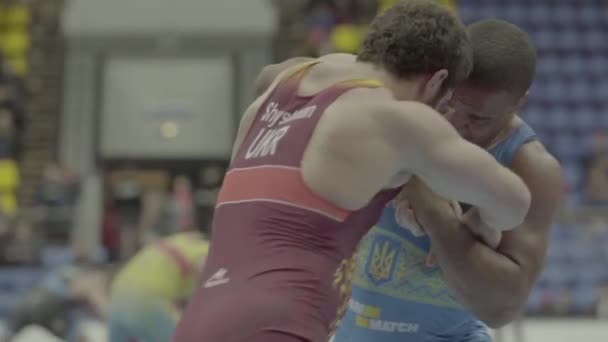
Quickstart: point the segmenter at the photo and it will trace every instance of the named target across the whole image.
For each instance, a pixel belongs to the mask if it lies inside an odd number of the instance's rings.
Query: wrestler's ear
[[[443,89],[443,85],[447,78],[449,73],[447,69],[442,69],[437,71],[433,74],[431,76],[428,80],[425,85],[424,93],[433,98],[437,98]]]
[[[529,98],[529,91],[526,91],[526,93],[520,97],[517,101],[516,107],[515,108],[514,113],[518,113],[522,111],[524,107],[527,103]]]

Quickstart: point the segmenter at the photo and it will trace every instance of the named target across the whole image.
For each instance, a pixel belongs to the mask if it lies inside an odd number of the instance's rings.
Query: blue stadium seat
[[[42,260],[45,267],[49,268],[53,268],[61,266],[69,263],[73,261],[74,257],[72,250],[70,248],[54,247],[48,247],[43,250],[42,256]]]
[[[587,72],[593,75],[601,75],[605,73],[608,68],[608,56],[602,56],[596,55],[591,58],[587,61],[588,63],[588,67]]]
[[[556,106],[550,113],[546,113],[545,118],[545,122],[544,126],[550,128],[555,131],[559,131],[567,129],[570,127],[573,120],[572,115],[566,106]],[[561,91],[561,87],[556,83],[553,83],[547,90],[547,94],[552,96],[557,94]]]
[[[553,8],[552,12],[553,16],[553,22],[563,26],[570,26],[570,24],[576,20],[576,16],[573,10],[574,8],[563,3],[561,4],[556,4]]]
[[[571,226],[565,224],[555,223],[551,229],[551,234],[550,236],[553,242],[555,239],[559,244],[563,241],[572,241],[578,239],[578,227]],[[555,247],[554,245],[550,245],[549,248]]]
[[[4,268],[0,269],[0,291],[6,290],[7,291],[17,291],[26,290],[36,285],[43,275],[44,271],[38,268],[20,268],[16,267],[14,268]]]
[[[545,28],[534,33],[533,35],[533,39],[537,48],[543,50],[552,48],[556,45],[555,40],[559,38],[556,36],[555,32],[549,29]]]
[[[513,23],[516,24],[521,25],[526,19],[526,12],[524,8],[518,4],[516,5],[510,5],[509,7],[508,3],[504,3],[507,4],[507,5],[502,12],[503,17],[508,21]]]
[[[18,296],[13,293],[9,292],[0,291],[0,318],[8,318],[14,311],[16,307],[20,302],[22,297]]]
[[[580,56],[575,55],[571,55],[563,60],[562,69],[562,73],[576,77],[585,71],[585,60]]]
[[[527,6],[528,10],[527,15],[528,13],[528,21],[535,23],[537,25],[542,25],[546,24],[550,21],[552,13],[547,10],[547,6],[545,4],[537,3],[532,2],[531,4]]]
[[[605,19],[604,17],[606,13],[604,8],[597,6],[597,7],[587,3],[587,4],[582,5],[578,13],[578,20],[589,25],[595,25]]]
[[[575,127],[579,132],[584,133],[588,132],[594,129],[597,124],[596,114],[593,109],[587,106],[578,108],[576,111],[572,112],[572,114],[575,119],[573,122]]]
[[[582,165],[578,162],[563,162],[562,165],[562,171],[567,183],[571,188],[575,189],[579,189],[584,179],[584,169]]]
[[[588,80],[579,78],[570,84],[567,97],[577,103],[587,103],[593,96],[593,90],[589,81]]]
[[[468,6],[459,6],[458,11],[458,13],[461,19],[465,24],[469,24],[475,21],[476,21],[478,15],[475,9]]]
[[[550,243],[547,253],[545,262],[548,267],[558,267],[563,265],[567,265],[571,263],[571,259],[569,253],[566,252],[563,247],[560,240],[553,239]]]
[[[534,104],[530,104],[521,115],[522,119],[529,125],[536,130],[542,129],[545,125],[546,121],[546,116],[542,111],[542,107]]]
[[[22,298],[23,294],[37,286],[43,275],[44,271],[38,268],[26,268],[13,267],[9,268],[0,268],[0,316],[6,315],[11,313]]]
[[[528,298],[526,306],[526,312],[531,313],[538,313],[542,311],[548,299],[548,294],[547,290],[537,285],[531,292]]]
[[[575,160],[579,157],[585,152],[581,150],[580,146],[582,142],[581,138],[573,134],[567,133],[559,133],[553,141],[554,150],[557,155],[559,159],[570,160],[574,159]]]
[[[608,129],[608,107],[607,105],[605,110],[603,110],[595,111],[596,124],[596,128],[607,129]]]
[[[593,268],[597,266],[601,259],[601,250],[594,249],[592,242],[591,237],[587,236],[581,236],[580,238],[568,246],[568,252],[574,262],[581,268],[579,272],[587,272],[589,268]],[[581,234],[589,233],[588,232],[582,231]]]
[[[602,47],[606,47],[605,34],[599,29],[594,29],[587,31],[583,37],[582,42],[584,47],[590,50],[594,50]]]
[[[561,50],[575,50],[578,45],[581,38],[575,30],[570,29],[566,29],[559,32],[553,36],[558,40],[554,44]]]
[[[538,142],[539,140],[548,150],[552,146],[553,140],[553,135],[549,133],[551,132],[545,131],[540,131],[536,130]]]
[[[607,265],[599,259],[592,260],[594,261],[587,262],[580,264],[572,269],[572,272],[575,274],[577,286],[583,286],[592,285],[597,286],[603,282],[605,278],[606,274],[606,269]],[[588,248],[593,250],[593,245],[589,244]]]
[[[479,18],[490,18],[499,17],[500,15],[499,11],[496,6],[497,5],[489,4],[483,4],[477,8],[477,13]]]
[[[539,285],[548,289],[555,290],[562,290],[570,287],[574,285],[576,281],[575,277],[568,271],[567,264],[562,265],[545,265],[545,269],[541,274],[539,278]]]
[[[599,292],[597,284],[586,284],[577,286],[573,289],[572,293],[571,302],[571,311],[575,313],[593,313],[595,309],[599,299]]]
[[[549,55],[539,60],[538,65],[538,73],[544,75],[548,75],[552,76],[559,72],[562,66],[560,60],[557,56],[553,55]],[[553,39],[551,35],[548,39]]]
[[[593,91],[592,96],[594,100],[599,101],[606,101],[603,103],[608,103],[608,78],[599,81],[597,85],[593,88]],[[604,115],[608,116],[608,112],[605,112],[601,114]]]

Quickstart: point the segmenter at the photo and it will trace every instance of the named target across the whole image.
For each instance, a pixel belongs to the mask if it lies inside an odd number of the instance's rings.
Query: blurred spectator
[[[598,317],[603,318],[608,318],[608,284],[606,284],[600,291],[600,295],[597,312]]]
[[[5,265],[9,263],[6,257],[7,257],[6,252],[11,244],[12,236],[10,224],[9,220],[4,217],[0,217],[0,265]]]
[[[199,177],[199,187],[196,193],[196,199],[197,213],[199,226],[204,232],[209,233],[213,216],[213,212],[219,190],[221,186],[225,171],[225,167],[215,164],[203,168]]]
[[[19,218],[15,224],[10,238],[10,242],[4,251],[6,260],[9,264],[28,265],[38,264],[41,259],[41,251],[44,243],[37,233],[33,231],[32,226],[29,221],[23,218]]]
[[[37,326],[43,328],[55,336],[70,341],[78,341],[74,338],[79,335],[79,325],[83,319],[89,318],[106,319],[110,284],[114,273],[114,268],[110,266],[83,265],[66,266],[50,271],[44,278],[40,285],[29,292],[13,314],[11,318],[11,331],[17,335],[21,330],[30,326]]]
[[[38,204],[45,206],[60,208],[71,205],[76,202],[78,191],[78,183],[76,178],[74,175],[57,164],[49,164],[44,168],[42,181],[39,186],[37,193]]]
[[[281,12],[281,24],[280,35],[282,40],[296,40],[298,35],[293,33],[298,32],[300,23],[305,23],[305,32],[299,35],[305,37],[298,47],[289,49],[293,51],[287,54],[289,57],[307,55],[315,56],[333,52],[357,53],[368,25],[379,10],[383,10],[393,5],[397,0],[308,0],[305,6],[300,1],[288,0],[274,0]],[[455,8],[453,0],[437,0],[441,3],[451,8]]]
[[[112,285],[109,309],[110,341],[115,342],[135,341],[162,342],[170,340],[181,313],[190,297],[198,285],[199,273],[206,258],[209,246],[207,241],[199,234],[194,232],[185,232],[176,234],[144,248],[133,257],[117,275]]]
[[[115,262],[120,260],[121,235],[120,234],[120,219],[117,211],[114,207],[112,202],[106,199],[102,216],[102,233],[101,242],[102,246],[106,252],[109,262]]]
[[[9,108],[0,106],[0,159],[15,159],[16,153],[16,131],[14,123],[14,116]]]
[[[195,226],[194,221],[194,207],[192,185],[190,179],[184,175],[179,175],[174,179],[172,192],[169,201],[169,212],[171,217],[172,225],[178,231],[192,230]]]
[[[9,116],[11,129],[11,135],[13,139],[11,147],[11,157],[18,159],[20,155],[20,141],[22,137],[25,126],[25,120],[24,116],[26,97],[26,92],[23,80],[14,75],[10,69],[3,60],[0,54],[0,107]]]
[[[124,174],[113,182],[111,191],[112,205],[119,217],[120,229],[121,259],[125,259],[135,254],[140,245],[139,223],[141,211],[143,188],[136,178],[136,170],[126,170]]]
[[[328,42],[329,35],[336,21],[334,10],[333,1],[323,0],[311,0],[308,5],[307,12],[308,13],[306,21],[309,32],[308,40],[310,44],[319,48]]]
[[[167,212],[170,212],[170,204],[168,202],[166,193],[158,189],[147,190],[145,194],[144,193],[142,212],[140,222],[140,230],[144,235],[146,243],[154,241],[159,237],[166,236],[175,232],[176,227]]]
[[[35,205],[39,214],[40,223],[43,227],[48,238],[63,243],[67,242],[69,238],[72,222],[73,213],[79,194],[79,182],[76,174],[61,166],[53,163],[46,166],[43,172],[42,179],[36,190],[35,199]]]

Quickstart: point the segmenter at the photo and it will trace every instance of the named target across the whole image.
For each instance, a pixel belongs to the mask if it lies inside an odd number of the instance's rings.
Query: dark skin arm
[[[542,269],[547,246],[549,231],[561,202],[563,189],[561,172],[558,162],[544,150],[539,143],[533,142],[522,146],[516,155],[511,168],[528,186],[532,195],[531,207],[523,224],[515,229],[504,233],[502,240],[497,249],[492,249],[482,242],[462,223],[448,201],[437,197],[424,185],[416,181],[408,191],[408,196],[418,221],[430,238],[434,253],[442,270],[444,278],[461,303],[479,318],[493,328],[499,328],[514,320],[523,308],[533,285]]]

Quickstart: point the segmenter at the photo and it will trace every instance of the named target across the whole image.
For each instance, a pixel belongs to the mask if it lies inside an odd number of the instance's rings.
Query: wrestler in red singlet
[[[301,159],[316,126],[324,112],[336,99],[349,90],[359,87],[379,87],[375,81],[355,81],[338,83],[312,96],[303,97],[296,94],[300,81],[311,65],[309,64],[282,80],[261,107],[228,172],[218,199],[210,252],[202,278],[203,284],[192,300],[174,338],[174,342],[245,342],[326,341],[343,313],[350,294],[351,271],[354,267],[353,254],[360,239],[377,220],[386,203],[396,195],[398,190],[383,191],[374,197],[366,207],[352,212],[341,209],[316,196],[303,182],[300,170]]]

